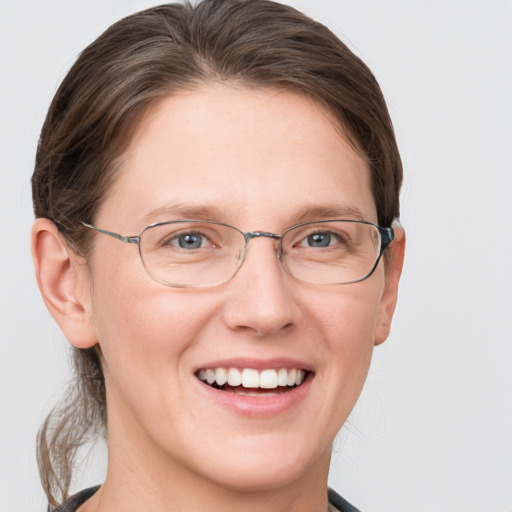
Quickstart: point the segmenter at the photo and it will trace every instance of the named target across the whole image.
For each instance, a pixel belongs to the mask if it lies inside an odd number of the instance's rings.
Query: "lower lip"
[[[196,378],[196,380],[202,392],[211,400],[224,407],[241,415],[249,417],[265,418],[281,414],[299,404],[306,396],[310,388],[313,377],[312,373],[308,375],[302,384],[280,394],[271,396],[246,396],[214,388]]]

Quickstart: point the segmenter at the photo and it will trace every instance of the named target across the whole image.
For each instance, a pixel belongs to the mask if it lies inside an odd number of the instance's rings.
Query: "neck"
[[[328,508],[326,484],[321,491],[304,485],[299,489],[294,485],[263,491],[255,491],[249,492],[221,489],[213,485],[195,485],[192,489],[188,484],[183,485],[183,480],[169,477],[165,490],[158,488],[153,481],[148,487],[144,487],[142,482],[117,482],[109,476],[104,485],[80,512],[112,512],[122,510],[126,512],[138,512],[142,510],[152,510],[152,512],[195,511],[223,512],[230,511],[257,512],[326,512]]]
[[[107,477],[104,484],[96,494],[81,508],[79,512],[140,512],[140,510],[149,510],[153,512],[194,511],[224,512],[229,511],[258,512],[324,512],[328,510],[327,491],[327,482],[330,454],[325,454],[303,473],[286,481],[276,482],[275,486],[231,486],[205,477],[185,466],[163,457],[152,457],[150,451],[142,451],[110,443]],[[262,468],[260,472],[265,473],[266,468]]]

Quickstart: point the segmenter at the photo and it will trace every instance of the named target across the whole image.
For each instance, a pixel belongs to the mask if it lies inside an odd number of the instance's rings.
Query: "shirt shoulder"
[[[333,506],[337,511],[342,512],[359,512],[361,511],[352,505],[332,489],[328,489],[328,494],[329,504]]]
[[[55,510],[55,512],[74,512],[98,490],[100,486],[96,486],[81,491],[69,498],[68,500]]]

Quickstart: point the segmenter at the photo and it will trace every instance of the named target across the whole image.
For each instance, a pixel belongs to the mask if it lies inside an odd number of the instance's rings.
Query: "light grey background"
[[[365,0],[291,0],[287,2],[330,26],[374,70],[387,98],[404,160],[406,177],[402,197],[402,222],[408,233],[408,248],[398,308],[391,338],[376,350],[369,380],[348,426],[341,433],[335,448],[331,484],[366,512],[512,512],[512,277],[511,246],[512,180],[512,2],[508,0]],[[0,0],[0,512],[28,512],[44,510],[34,455],[34,443],[38,425],[62,389],[68,374],[66,367],[66,344],[44,307],[35,285],[29,252],[29,232],[32,219],[30,181],[38,134],[47,108],[57,86],[81,49],[113,22],[126,14],[156,4],[149,0],[27,0]],[[75,488],[99,481],[102,473],[97,460]]]

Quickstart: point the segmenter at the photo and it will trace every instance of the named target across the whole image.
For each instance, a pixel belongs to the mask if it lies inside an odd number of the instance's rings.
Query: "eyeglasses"
[[[360,220],[326,220],[303,223],[290,227],[281,235],[260,231],[245,233],[233,226],[215,221],[189,220],[178,220],[150,224],[136,236],[125,236],[81,222],[85,227],[113,237],[125,243],[138,244],[141,259],[149,276],[162,284],[173,287],[207,287],[221,284],[230,280],[240,268],[247,252],[248,242],[254,238],[266,237],[274,240],[277,258],[288,272],[299,280],[311,283],[326,285],[354,283],[368,278],[376,268],[383,253],[394,237],[393,227],[384,228],[369,222]]]

